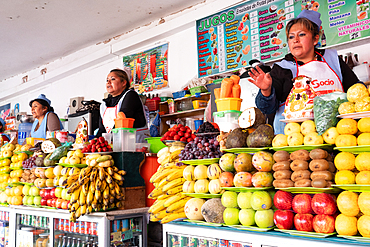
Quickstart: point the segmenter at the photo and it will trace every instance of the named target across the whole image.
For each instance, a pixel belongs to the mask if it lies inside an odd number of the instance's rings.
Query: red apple
[[[292,211],[288,210],[276,210],[274,214],[274,222],[276,226],[280,229],[284,229],[288,230],[292,229],[294,221],[294,214]]]
[[[45,198],[45,193],[46,189],[41,189],[39,193],[42,198]]]
[[[57,200],[56,198],[55,207],[60,208],[62,208],[62,205],[63,199],[58,198]]]
[[[47,204],[47,200],[49,199],[43,198],[41,200],[41,204],[42,206],[46,206]]]
[[[56,197],[55,194],[55,188],[51,189],[50,190],[50,198],[55,198]]]
[[[313,220],[314,216],[311,214],[296,214],[294,217],[294,224],[295,228],[299,231],[303,231],[312,232],[313,230]]]
[[[221,187],[232,187],[235,185],[233,184],[234,174],[231,172],[222,172],[220,175],[219,179],[221,184]]]
[[[52,198],[51,201],[50,206],[52,207],[56,207],[56,202],[57,198]]]
[[[320,215],[316,215],[313,219],[313,228],[315,232],[328,234],[329,233],[333,233],[335,229],[335,220],[333,216],[329,215],[319,214]]]
[[[312,199],[311,206],[313,210],[316,214],[321,214],[332,215],[337,211],[337,207],[335,199],[329,194],[325,193],[321,193],[319,194],[315,194]]]
[[[47,206],[50,206],[51,208],[52,200],[53,199],[47,199]]]
[[[312,213],[311,204],[311,196],[307,194],[299,194],[295,196],[292,202],[292,207],[295,212],[301,214],[307,214]]]
[[[50,194],[50,189],[45,189],[44,196],[46,199],[52,198]]]
[[[276,208],[283,210],[288,210],[292,208],[292,204],[293,198],[292,194],[289,192],[279,190],[279,191],[276,192],[274,196],[274,204]]]
[[[69,201],[65,200],[64,199],[61,205],[61,208],[64,209],[68,209],[68,205]]]

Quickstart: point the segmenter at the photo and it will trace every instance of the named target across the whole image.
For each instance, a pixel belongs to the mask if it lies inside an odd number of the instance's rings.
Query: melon
[[[199,198],[193,198],[188,201],[187,202],[184,207],[184,211],[187,218],[191,220],[204,220],[204,218],[201,212],[201,209],[206,200]]]

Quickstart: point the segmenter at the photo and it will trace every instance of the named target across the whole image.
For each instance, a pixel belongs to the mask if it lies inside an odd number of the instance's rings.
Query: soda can
[[[36,220],[35,225],[37,227],[41,227],[41,220],[42,216],[36,216]]]
[[[84,234],[91,234],[91,222],[85,222],[85,230]]]
[[[241,247],[252,247],[252,243],[241,243]]]
[[[64,231],[64,222],[65,220],[64,219],[60,219],[59,222],[59,229],[60,231]]]
[[[31,226],[36,226],[37,224],[37,216],[33,215],[31,216],[32,218],[31,223],[32,221]]]
[[[7,212],[3,211],[0,211],[1,212],[0,215],[0,220],[5,220],[5,213]],[[22,214],[22,216],[23,216],[23,215]]]
[[[69,233],[70,229],[70,223],[68,219],[65,219],[64,222],[64,231],[68,231]]]
[[[59,220],[61,219],[55,218],[54,221],[54,229],[60,230],[59,227]]]
[[[29,225],[29,215],[25,215],[24,223],[25,225]]]
[[[73,224],[75,225],[74,229],[74,233],[79,233],[80,231],[80,221],[77,221]]]
[[[229,241],[228,246],[231,247],[241,247],[241,244],[239,242]]]
[[[98,223],[94,222],[92,222],[91,225],[91,235],[93,235],[97,236],[97,229]]]
[[[21,224],[24,225],[25,225],[25,216],[23,213],[21,216]],[[3,215],[2,213],[4,212],[1,212],[1,215],[0,220],[4,220]]]
[[[9,221],[10,212],[4,212],[6,213],[5,216],[5,221]]]
[[[81,221],[80,223],[80,227],[79,232],[81,234],[85,234],[85,222]]]
[[[70,221],[69,226],[70,224],[70,232],[75,232],[75,222]]]
[[[219,242],[219,247],[228,247],[229,243],[228,245],[228,240],[220,239]]]
[[[45,217],[46,226],[45,227],[49,228],[50,222],[50,221],[49,217]]]

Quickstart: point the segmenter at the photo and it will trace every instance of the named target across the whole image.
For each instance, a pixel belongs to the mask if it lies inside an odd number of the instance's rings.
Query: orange
[[[346,170],[339,170],[335,175],[335,183],[338,184],[354,184],[355,182],[356,177],[354,173],[352,171]]]
[[[358,203],[360,210],[363,214],[368,215],[370,216],[370,192],[363,192],[359,195],[358,199]]]
[[[356,176],[356,184],[369,185],[370,185],[370,171],[363,171],[359,172]]]
[[[335,140],[335,144],[337,147],[352,146],[357,146],[357,140],[356,136],[352,135],[344,134],[346,135],[341,135],[337,136]]]
[[[353,236],[357,234],[357,218],[352,216],[347,216],[343,214],[339,214],[335,220],[335,226],[336,232],[340,235]]]
[[[370,162],[369,164],[370,158],[370,153],[368,152],[363,152],[358,155],[355,160],[355,164],[356,168],[360,171],[370,171]]]
[[[357,121],[353,119],[349,118],[344,118],[346,119],[341,119],[337,124],[337,130],[340,135],[353,135],[357,133],[358,129],[357,125]]]
[[[347,216],[348,216],[352,217],[357,216],[360,211],[358,204],[358,194],[354,192],[348,191],[343,191],[338,195],[337,202],[338,208],[341,213]]]
[[[354,154],[347,152],[342,152],[338,154],[337,154],[334,160],[334,163],[337,169],[340,170],[351,170],[355,168],[355,160],[356,158]]]
[[[364,133],[370,133],[370,117],[364,117],[366,118],[361,118],[358,122],[358,127],[359,131],[363,132]]]
[[[364,215],[360,217],[357,222],[357,226],[358,230],[363,237],[370,237],[370,216],[366,215]]]

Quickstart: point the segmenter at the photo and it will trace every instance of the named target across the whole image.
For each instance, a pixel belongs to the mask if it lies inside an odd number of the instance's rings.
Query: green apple
[[[62,199],[66,199],[67,191],[67,189],[62,189],[61,193],[61,197]]]
[[[271,208],[272,206],[272,201],[271,197],[269,193],[265,191],[258,191],[254,192],[251,198],[251,205],[254,210],[266,210]]]
[[[29,194],[29,191],[31,187],[30,185],[24,185],[23,190],[22,188],[22,193],[26,196],[30,195]]]
[[[239,209],[237,208],[226,208],[223,213],[223,218],[226,225],[238,225],[240,224],[239,217]]]
[[[253,193],[251,192],[242,192],[238,194],[237,199],[237,203],[239,207],[239,208],[243,209],[247,209],[251,208],[251,198]]]
[[[41,201],[42,197],[40,196],[34,196],[33,201],[34,205],[39,206],[41,205]]]
[[[227,191],[222,194],[221,201],[222,205],[227,208],[236,208],[238,207],[237,200],[237,193],[232,191]]]
[[[62,198],[62,192],[63,188],[59,187],[55,188],[55,197],[60,198]]]
[[[71,194],[67,193],[66,192],[65,199],[66,200],[70,201],[71,199]]]
[[[273,217],[274,213],[272,209],[267,209],[269,210],[257,210],[255,213],[255,221],[256,225],[260,228],[269,228],[274,226],[274,222]]]
[[[35,196],[29,196],[27,200],[27,205],[33,205],[34,203],[34,199],[33,201],[34,197]]]
[[[39,194],[40,191],[41,190],[36,187],[34,186],[30,188],[29,191],[29,195],[33,196],[37,196],[41,194]]]
[[[240,223],[244,226],[251,226],[255,224],[255,210],[248,208],[250,209],[244,209],[246,208],[242,209],[241,209],[239,213],[239,219]]]
[[[25,195],[22,200],[22,204],[24,205],[28,205],[28,199],[30,196],[29,195]]]

